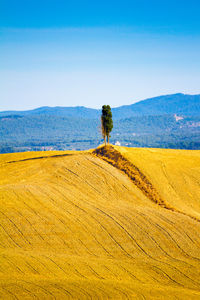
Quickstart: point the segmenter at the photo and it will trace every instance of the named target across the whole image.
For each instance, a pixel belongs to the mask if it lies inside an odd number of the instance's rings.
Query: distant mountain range
[[[200,114],[200,95],[188,95],[179,93],[177,94],[168,95],[151,98],[135,103],[131,105],[122,106],[118,108],[113,108],[113,113],[118,119],[121,115],[124,119],[125,118],[138,115],[151,115],[174,114],[180,114],[189,115]]]
[[[194,95],[174,94],[147,99],[130,105],[117,107],[112,109],[113,114],[114,128],[111,134],[111,143],[116,144],[133,147],[151,147],[170,148],[193,149],[200,149],[200,95]],[[23,111],[8,111],[0,112],[0,153],[37,150],[56,150],[75,149],[80,150],[97,147],[102,141],[100,126],[100,119],[101,109],[94,109],[83,107],[41,107],[33,110]]]
[[[115,108],[112,108],[113,116],[114,119],[129,118],[134,116],[149,115],[176,114],[192,115],[196,115],[200,114],[200,95],[190,95],[179,93],[177,94],[167,95],[151,98],[135,103],[131,105],[126,105]],[[71,117],[90,119],[94,119],[100,116],[101,110],[88,108],[82,106],[72,107],[50,107],[47,106],[25,111],[6,111],[0,112],[0,116],[13,115],[27,116],[28,115],[49,115]]]

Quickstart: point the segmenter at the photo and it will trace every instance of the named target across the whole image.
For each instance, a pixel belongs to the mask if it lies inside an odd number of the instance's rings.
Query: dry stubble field
[[[115,147],[111,161],[110,159],[90,152],[37,152],[0,155],[0,299],[154,299],[200,299],[200,221],[200,160],[200,151],[148,149],[139,149]],[[115,165],[114,161],[117,157],[117,152],[124,157],[126,165],[130,162],[129,169],[133,166],[138,173],[137,180],[125,174],[127,167]],[[161,203],[154,201],[155,195],[159,195]]]

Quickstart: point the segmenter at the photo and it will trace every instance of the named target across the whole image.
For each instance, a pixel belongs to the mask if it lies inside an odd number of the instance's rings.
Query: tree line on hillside
[[[67,116],[31,115],[22,116],[16,115],[8,115],[0,116],[0,153],[4,153],[24,151],[48,150],[50,146],[53,150],[85,150],[91,148],[95,148],[102,143],[101,134],[105,140],[114,144],[118,141],[124,146],[131,147],[151,147],[168,148],[191,149],[200,149],[200,116],[182,116],[183,119],[176,121],[174,115],[144,116],[137,116],[118,120],[114,119],[114,128],[113,123],[109,121],[112,119],[112,113],[110,107],[106,105],[104,111],[111,117],[108,121],[108,126],[106,125],[103,133],[97,130],[99,123],[98,117],[95,119],[76,118]],[[104,126],[107,119],[103,112],[101,121]],[[109,136],[112,130],[112,137]]]

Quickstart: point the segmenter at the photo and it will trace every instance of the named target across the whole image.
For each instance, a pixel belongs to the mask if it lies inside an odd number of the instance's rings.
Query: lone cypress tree
[[[106,137],[107,139],[107,143],[109,143],[110,133],[112,131],[113,125],[112,114],[111,109],[109,105],[103,105],[102,108],[101,123],[102,135],[104,139],[105,144],[106,146]]]

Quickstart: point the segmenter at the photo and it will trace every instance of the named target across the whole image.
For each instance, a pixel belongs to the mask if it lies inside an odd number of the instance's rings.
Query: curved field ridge
[[[179,211],[200,220],[200,151],[188,150],[153,149],[135,148],[127,148],[114,146],[115,150],[119,151],[125,159],[134,164],[149,178],[152,184],[159,194],[170,206]]]
[[[151,183],[143,173],[132,163],[128,160],[118,151],[112,146],[110,145],[106,145],[106,146],[98,148],[93,151],[93,154],[101,158],[120,170],[127,174],[128,176],[133,182],[149,199],[158,204],[166,208],[170,208],[168,204],[165,203]]]
[[[134,155],[131,160],[124,157],[126,156],[124,156],[112,146],[110,145],[105,145],[107,146],[100,147],[94,150],[93,154],[101,158],[120,170],[124,172],[143,193],[152,201],[163,207],[172,211],[175,211],[186,215],[194,219],[200,223],[200,219],[190,214],[171,206],[162,199],[157,191],[150,181],[138,167],[134,165],[131,161],[134,161]]]
[[[132,182],[128,176],[115,167],[89,152],[48,152],[24,153],[0,155],[0,295],[0,299],[200,299],[200,223],[185,215],[165,209],[152,201],[151,197]],[[163,159],[158,148],[153,153],[147,149],[138,149],[116,148],[128,160],[138,168],[162,199],[174,207],[175,199],[179,199],[178,205],[189,206],[188,198],[181,197],[177,190],[177,198],[170,199],[171,184],[176,191],[180,177],[169,177],[168,194],[159,189],[163,179],[170,170],[167,164],[167,154],[173,161],[173,154],[167,150]],[[181,188],[191,193],[192,211],[198,213],[194,195],[198,195],[197,184],[200,180],[198,160],[200,159],[200,152],[194,152],[195,162],[191,167],[191,153],[188,157],[189,165],[184,160],[187,152],[183,153],[184,164],[181,159],[182,152],[178,153],[179,161],[177,161],[176,174],[179,174],[179,167],[188,185]],[[146,157],[150,158],[152,153],[152,161],[155,161],[154,153],[158,154],[159,161],[165,165],[157,178],[151,165],[143,165]],[[191,186],[189,179],[191,173]]]

